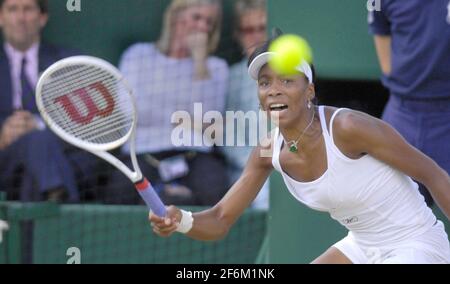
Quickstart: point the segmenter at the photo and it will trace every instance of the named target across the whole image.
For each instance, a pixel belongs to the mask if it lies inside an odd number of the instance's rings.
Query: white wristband
[[[180,222],[178,226],[177,227],[176,231],[184,234],[188,233],[191,229],[193,225],[193,221],[192,212],[183,210],[180,210],[182,214],[182,217]]]

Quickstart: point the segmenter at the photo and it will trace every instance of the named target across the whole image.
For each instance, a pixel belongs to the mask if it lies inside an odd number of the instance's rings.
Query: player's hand
[[[167,209],[167,213],[166,217],[162,218],[150,212],[149,217],[153,231],[153,232],[162,237],[168,237],[172,235],[177,229],[182,217],[181,210],[174,206],[168,206]]]

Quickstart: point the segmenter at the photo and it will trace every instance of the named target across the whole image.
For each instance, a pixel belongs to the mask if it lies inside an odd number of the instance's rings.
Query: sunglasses
[[[240,27],[239,30],[241,34],[249,35],[252,34],[257,33],[261,33],[266,32],[266,25],[261,25],[259,26],[254,26]]]

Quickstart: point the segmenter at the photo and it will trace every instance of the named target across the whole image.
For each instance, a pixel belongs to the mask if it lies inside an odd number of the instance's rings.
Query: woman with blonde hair
[[[183,58],[189,53],[195,59],[197,75],[201,78],[209,75],[205,63],[206,56],[215,52],[219,42],[221,29],[222,12],[219,0],[174,0],[165,12],[163,26],[161,36],[156,45],[160,51],[170,57]]]
[[[127,49],[121,58],[120,69],[129,82],[136,98],[139,120],[136,132],[136,150],[145,175],[149,176],[164,202],[185,205],[210,205],[220,200],[227,190],[227,181],[223,161],[217,157],[213,145],[194,145],[193,141],[203,141],[203,129],[192,128],[187,131],[190,144],[177,145],[172,139],[172,133],[175,128],[184,125],[179,121],[173,121],[174,114],[182,112],[194,117],[194,105],[202,104],[202,115],[209,111],[223,112],[228,78],[228,66],[224,60],[211,55],[216,50],[220,36],[222,12],[221,2],[217,0],[173,0],[166,10],[160,39],[155,43],[137,43]],[[119,173],[113,178],[111,194],[106,203],[137,203],[139,199],[138,195],[128,198],[127,181]],[[129,152],[127,144],[122,151]]]

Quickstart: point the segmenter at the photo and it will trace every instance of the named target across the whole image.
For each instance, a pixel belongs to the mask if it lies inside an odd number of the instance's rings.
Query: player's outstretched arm
[[[193,239],[208,241],[209,240],[216,240],[225,237],[231,227],[255,198],[268,177],[272,169],[271,161],[271,157],[261,157],[261,151],[265,149],[261,147],[256,147],[253,152],[242,175],[223,198],[213,207],[207,210],[192,214],[193,221],[192,226],[186,234]],[[179,227],[180,221],[183,225],[182,217],[187,218],[191,217],[186,215],[186,211],[183,216],[181,209],[171,206],[167,208],[167,214],[166,218],[161,218],[151,213],[149,218],[155,233],[163,237],[167,237],[176,232]]]

